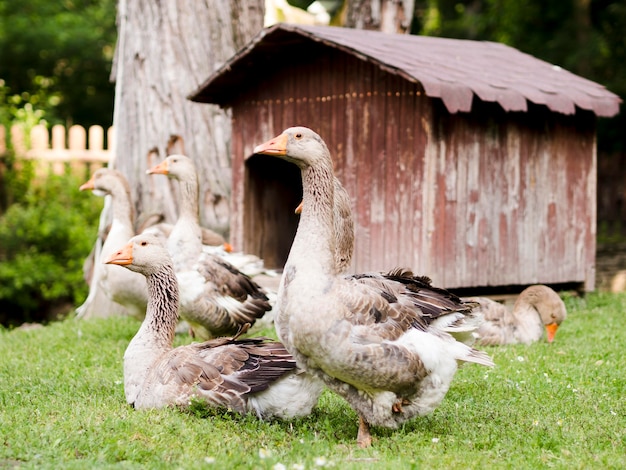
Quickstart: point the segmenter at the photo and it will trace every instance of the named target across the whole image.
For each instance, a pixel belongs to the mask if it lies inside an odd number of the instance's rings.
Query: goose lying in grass
[[[194,164],[188,157],[181,155],[171,155],[158,165],[148,170],[148,174],[163,174],[178,180],[181,199],[179,216],[167,240],[167,247],[172,257],[181,292],[181,317],[189,323],[194,334],[202,339],[234,334],[245,324],[252,324],[272,308],[265,291],[248,276],[243,273],[221,256],[203,250],[199,220],[198,189],[197,175]]]
[[[359,415],[358,444],[364,448],[371,444],[370,424],[394,428],[412,417],[430,412],[443,400],[460,362],[471,362],[488,366],[494,365],[488,355],[456,340],[452,335],[429,325],[429,321],[468,309],[467,305],[442,289],[434,289],[426,282],[407,285],[407,290],[413,294],[399,297],[385,287],[384,277],[378,275],[344,276],[337,274],[334,192],[335,188],[332,161],[326,145],[318,135],[308,128],[298,127],[285,130],[281,135],[255,148],[255,153],[275,156],[294,163],[301,169],[303,186],[303,208],[296,235],[284,271],[275,308],[275,321],[279,337],[303,368],[319,376],[334,391],[346,399]],[[397,277],[404,278],[406,273],[400,271]],[[447,306],[443,308],[438,304],[445,301]],[[425,309],[416,308],[421,303]]]
[[[324,388],[317,380],[297,370],[295,361],[281,343],[262,338],[250,339],[224,338],[172,348],[178,316],[179,300],[178,284],[170,255],[159,239],[151,234],[142,234],[132,238],[122,249],[114,253],[106,260],[106,264],[123,266],[146,277],[149,297],[145,318],[138,332],[131,341],[124,355],[124,387],[127,402],[138,409],[172,406],[186,407],[194,400],[203,401],[207,406],[231,409],[241,413],[253,413],[262,418],[275,417],[287,419],[310,414]],[[245,331],[248,325],[244,325],[240,333]]]
[[[568,315],[564,302],[554,290],[544,285],[533,285],[522,291],[516,301],[512,310],[500,303],[484,297],[468,297],[468,301],[476,302],[480,305],[478,309],[485,319],[477,333],[479,343],[483,345],[498,345],[520,343],[530,344],[541,339],[545,330],[548,342],[553,342],[558,328]]]
[[[138,318],[143,318],[146,309],[147,299],[147,290],[142,276],[115,265],[103,265],[102,260],[106,259],[124,243],[134,235],[134,211],[131,200],[130,187],[125,177],[118,171],[106,168],[102,168],[95,171],[89,180],[80,186],[81,191],[90,190],[95,194],[101,196],[109,196],[111,200],[112,222],[101,249],[100,260],[94,266],[98,273],[94,278],[95,285],[91,289],[102,289],[107,296],[115,302],[122,305],[132,315]],[[83,310],[79,307],[79,318]]]

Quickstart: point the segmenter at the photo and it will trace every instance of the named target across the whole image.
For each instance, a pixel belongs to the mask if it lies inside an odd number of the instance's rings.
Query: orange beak
[[[226,242],[223,245],[224,250],[229,253],[232,253],[233,249],[232,245],[230,243]]]
[[[294,212],[296,214],[301,214],[303,207],[303,202],[301,202],[296,208]]]
[[[80,186],[79,189],[80,191],[91,190],[95,189],[95,185],[93,175],[89,180]]]
[[[546,330],[547,334],[547,340],[549,343],[553,342],[555,336],[558,328],[560,326],[555,322],[545,325]]]
[[[147,170],[146,174],[161,174],[166,175],[169,173],[167,160],[163,161],[157,165]]]
[[[288,138],[287,134],[282,134],[262,144],[255,147],[254,152],[258,154],[273,155],[286,155],[286,149]]]
[[[104,263],[106,264],[127,265],[131,264],[133,260],[132,253],[132,245],[130,242],[118,251],[112,254]]]

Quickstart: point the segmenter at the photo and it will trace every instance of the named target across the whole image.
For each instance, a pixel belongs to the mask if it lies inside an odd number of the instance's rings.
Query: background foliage
[[[88,287],[83,278],[82,262],[89,253],[97,233],[98,216],[103,204],[101,198],[93,198],[79,192],[78,187],[84,181],[70,174],[59,176],[52,175],[40,182],[33,178],[32,165],[27,165],[18,172],[9,172],[9,179],[14,179],[19,190],[15,201],[0,218],[0,325],[13,326],[26,322],[41,322],[62,317],[86,298]]]
[[[3,122],[16,114],[5,107],[22,108],[28,104],[36,109],[44,111],[46,119],[52,123],[78,123],[86,127],[95,124],[109,126],[112,121],[114,86],[109,79],[116,38],[116,0],[64,0],[51,2],[46,0],[0,0],[0,84],[7,88],[4,93],[8,98],[0,113]]]

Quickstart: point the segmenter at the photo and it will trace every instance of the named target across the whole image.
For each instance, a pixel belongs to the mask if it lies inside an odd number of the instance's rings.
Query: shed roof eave
[[[340,50],[423,87],[426,97],[442,99],[449,112],[470,112],[474,95],[483,100],[497,103],[506,111],[523,111],[528,109],[528,102],[545,105],[553,112],[573,114],[576,108],[589,110],[602,117],[611,117],[619,112],[621,99],[600,85],[510,47],[497,43],[426,37],[406,39],[405,35],[388,35],[384,33],[343,28],[296,25],[280,23],[263,30],[219,68],[188,96],[191,101],[216,104],[227,109],[237,97],[239,88],[246,84],[246,67],[261,67],[268,50],[285,45],[303,44],[309,41]],[[515,62],[516,57],[524,64],[523,73],[506,65]],[[489,92],[490,87],[507,88],[506,92]],[[416,55],[415,62],[407,59],[409,52]],[[539,75],[527,72],[534,67]],[[496,62],[487,68],[485,62]]]

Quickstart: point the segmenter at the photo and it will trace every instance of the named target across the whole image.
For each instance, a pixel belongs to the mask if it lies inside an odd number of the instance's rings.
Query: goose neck
[[[165,349],[170,349],[173,343],[179,312],[179,297],[177,281],[173,268],[168,265],[166,268],[154,274],[147,276],[148,294],[148,301],[145,318],[141,328],[146,330],[154,340],[155,346]]]
[[[134,223],[134,212],[129,195],[121,188],[119,192],[111,193],[112,207],[112,215],[114,220],[118,220],[129,227],[133,227]]]
[[[197,179],[195,178],[188,180],[179,180],[180,202],[179,217],[186,218],[194,221],[199,224],[199,209],[198,196],[199,192]]]
[[[334,198],[334,177],[332,166],[325,164],[307,167],[302,170],[303,192],[303,205],[302,214],[292,248],[293,256],[308,260],[320,265],[327,271],[331,272],[334,261],[333,255],[335,247],[333,202]]]

